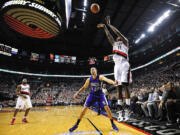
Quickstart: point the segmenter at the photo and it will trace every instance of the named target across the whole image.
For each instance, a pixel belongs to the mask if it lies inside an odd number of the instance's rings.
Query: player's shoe
[[[76,124],[71,128],[70,127],[69,132],[72,132],[78,128],[78,125]]]
[[[112,129],[116,131],[117,133],[119,130],[113,122],[112,125]]]
[[[28,123],[27,119],[25,117],[24,119],[23,117],[22,122],[27,123]]]
[[[11,122],[11,125],[14,125],[15,119],[14,117]]]

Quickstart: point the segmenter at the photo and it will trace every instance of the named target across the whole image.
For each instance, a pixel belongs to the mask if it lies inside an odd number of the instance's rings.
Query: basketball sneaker
[[[24,119],[23,117],[22,122],[27,123],[28,123],[27,119],[25,117]]]
[[[11,122],[11,125],[14,125],[15,119],[14,117]]]
[[[72,132],[78,128],[78,125],[76,124],[71,128],[70,127],[69,132]]]

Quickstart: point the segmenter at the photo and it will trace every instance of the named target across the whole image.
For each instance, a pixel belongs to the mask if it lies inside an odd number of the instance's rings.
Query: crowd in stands
[[[143,117],[147,119],[162,120],[168,120],[169,123],[174,123],[177,119],[176,115],[180,112],[180,109],[178,110],[179,101],[180,97],[180,73],[179,68],[171,70],[167,69],[167,70],[160,69],[142,74],[134,77],[134,81],[131,88],[131,104],[130,108],[132,116],[139,117]],[[24,76],[27,78],[31,88],[31,99],[34,106],[58,105],[83,104],[90,90],[89,88],[81,94],[78,98],[80,102],[74,101],[73,96],[77,90],[82,87],[85,82],[86,78],[44,78],[28,76]],[[17,85],[21,83],[21,81],[24,77],[23,75],[19,75],[0,72],[0,105],[4,107],[14,107],[16,102],[17,97],[15,92]],[[110,95],[112,102],[116,104],[117,97],[116,95],[116,91],[111,91]],[[116,109],[113,104],[110,104],[111,109]]]

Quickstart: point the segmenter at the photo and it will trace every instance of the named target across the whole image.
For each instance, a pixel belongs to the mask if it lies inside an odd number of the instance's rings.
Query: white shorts
[[[121,83],[125,83],[127,84],[132,83],[132,76],[129,62],[125,59],[124,59],[120,61],[116,61],[115,63],[114,70],[114,76],[116,81],[118,81],[118,84],[121,85],[123,84]]]
[[[16,107],[14,108],[18,109],[22,109],[27,108],[25,109],[32,108],[32,104],[30,98],[30,96],[26,95],[27,98],[26,99],[20,96],[17,98],[17,100]]]

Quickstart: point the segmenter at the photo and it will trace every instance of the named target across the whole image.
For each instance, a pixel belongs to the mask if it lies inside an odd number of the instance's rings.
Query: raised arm
[[[79,89],[76,93],[73,98],[76,100],[76,99],[78,95],[79,94],[83,92],[89,85],[90,81],[90,79],[88,78],[82,88]]]
[[[110,20],[110,16],[106,16],[106,18],[105,19],[107,24],[112,31],[119,37],[120,37],[123,42],[128,46],[128,39],[122,34],[121,34],[119,30],[112,25],[111,26]]]
[[[110,84],[115,85],[115,82],[112,80],[105,77],[101,75],[100,75],[99,79],[102,81],[104,81]]]
[[[113,46],[115,41],[113,37],[110,33],[105,24],[98,24],[97,27],[100,28],[104,28],[105,32],[106,35],[111,45]]]

